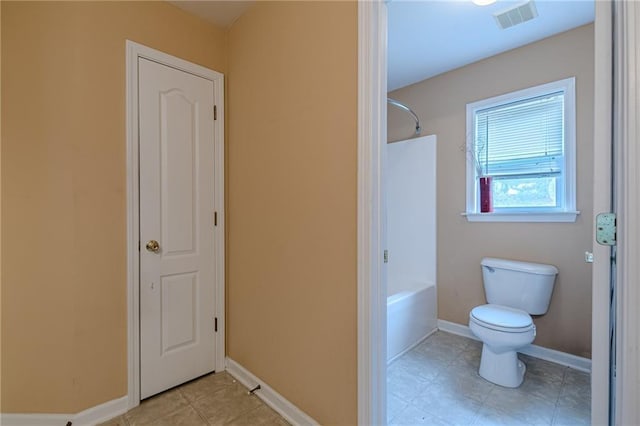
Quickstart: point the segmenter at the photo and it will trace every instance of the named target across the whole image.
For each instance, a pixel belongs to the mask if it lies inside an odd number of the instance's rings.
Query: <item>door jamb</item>
[[[387,12],[385,0],[358,0],[358,141],[357,260],[358,323],[357,327],[358,381],[357,401],[358,405],[358,424],[362,426],[376,424],[386,424],[386,279],[382,256],[384,240],[383,193],[382,178],[386,140],[387,53]]]
[[[637,307],[640,302],[640,292],[638,285],[640,270],[637,260],[640,255],[640,222],[638,218],[638,208],[640,208],[640,174],[637,170],[640,159],[640,151],[637,146],[637,141],[640,134],[640,93],[638,73],[640,53],[640,33],[637,28],[640,21],[640,8],[636,2],[613,2],[614,96],[613,134],[614,146],[614,171],[615,211],[617,215],[616,289],[617,296],[616,315],[615,406],[611,407],[616,425],[638,424],[640,420],[640,408],[637,403],[640,393],[640,355],[638,349],[640,341],[639,327],[640,317]]]
[[[381,140],[386,136],[386,125],[385,100],[381,96],[386,96],[386,36],[387,32],[386,7],[384,0],[358,0],[359,73],[358,78],[359,93],[358,178],[358,425],[386,424],[385,363],[386,343],[386,301],[381,297],[385,284],[380,258],[383,227],[381,220],[382,194]],[[593,321],[594,363],[604,364],[594,371],[592,402],[592,419],[608,420],[608,390],[603,390],[602,382],[605,376],[608,384],[609,355],[605,337],[608,341],[608,305],[594,313],[603,323]],[[609,31],[611,14],[609,2],[596,2],[597,18],[595,47],[596,51],[596,73],[611,73],[608,60],[611,50]],[[601,265],[593,273],[593,300],[599,300],[604,291],[609,291],[600,284],[608,281],[608,267]],[[595,140],[610,140],[610,119],[605,112],[595,120]],[[609,99],[610,89],[605,81],[600,84],[596,83],[596,96]],[[594,245],[594,253],[609,258],[605,251]],[[594,206],[597,210],[606,200],[594,200]],[[602,144],[598,152],[609,149],[607,144]],[[606,349],[602,350],[595,348],[601,344]],[[606,179],[601,172],[598,179]]]
[[[214,247],[216,268],[215,279],[215,315],[218,319],[218,331],[215,336],[215,371],[223,371],[225,367],[225,257],[224,237],[225,233],[224,194],[224,80],[223,74],[189,62],[131,41],[126,40],[126,137],[127,173],[126,184],[127,206],[127,374],[128,389],[127,394],[128,410],[140,404],[140,358],[139,261],[139,155],[138,102],[138,58],[144,58],[212,81],[214,85],[214,103],[217,107],[217,121],[214,127],[214,208],[217,213],[217,225],[214,229]]]
[[[593,214],[611,211],[612,168],[612,121],[612,18],[611,3],[607,1],[595,3],[594,42],[594,125]],[[610,248],[598,244],[595,240],[595,222],[592,250],[595,259],[592,269],[592,328],[591,417],[593,424],[607,424],[609,420],[609,391],[611,384],[609,379],[610,353],[609,349],[610,309],[609,305],[611,276],[610,260],[611,256]]]

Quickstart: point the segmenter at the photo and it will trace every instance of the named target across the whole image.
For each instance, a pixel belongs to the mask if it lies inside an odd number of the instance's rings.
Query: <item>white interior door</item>
[[[140,387],[142,399],[215,370],[215,333],[214,189],[214,85],[212,81],[139,57],[139,69],[140,225]]]

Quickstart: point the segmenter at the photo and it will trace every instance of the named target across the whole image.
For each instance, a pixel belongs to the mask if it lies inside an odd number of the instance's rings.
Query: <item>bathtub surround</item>
[[[387,210],[388,284],[386,288],[389,296],[410,288],[418,288],[436,285],[436,221],[437,135],[430,135],[387,144],[387,171],[385,187]]]
[[[438,242],[438,315],[440,319],[459,324],[467,324],[469,311],[475,306],[485,303],[480,264],[482,257],[495,257],[552,264],[558,267],[559,273],[549,309],[545,316],[533,318],[539,334],[535,343],[540,346],[590,359],[591,349],[591,265],[584,263],[584,252],[592,246],[592,204],[593,136],[593,25],[587,25],[544,40],[510,51],[392,92],[390,96],[410,105],[421,118],[422,127],[438,135],[438,188],[437,192]],[[577,207],[582,213],[575,223],[470,223],[460,214],[465,211],[465,108],[467,103],[572,76],[576,76],[577,124]],[[410,136],[412,122],[400,112],[389,109],[389,136],[391,140]]]
[[[436,330],[437,311],[436,268],[436,163],[437,135],[430,135],[387,144],[387,169],[386,182],[388,267],[387,290],[387,361],[389,362],[414,346]]]

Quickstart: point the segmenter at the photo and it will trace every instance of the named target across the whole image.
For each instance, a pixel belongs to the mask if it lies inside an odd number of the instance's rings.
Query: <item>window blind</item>
[[[475,153],[479,168],[483,175],[496,176],[555,174],[561,173],[563,168],[564,126],[564,92],[561,91],[480,110],[475,113]]]

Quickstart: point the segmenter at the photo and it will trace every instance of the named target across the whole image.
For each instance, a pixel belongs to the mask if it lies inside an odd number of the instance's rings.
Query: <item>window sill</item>
[[[581,213],[578,211],[572,211],[570,212],[522,212],[500,213],[462,213],[462,215],[466,217],[469,222],[575,222],[577,217]]]

